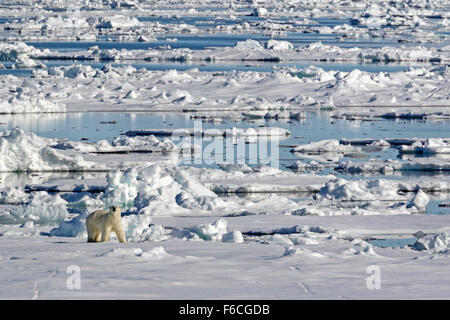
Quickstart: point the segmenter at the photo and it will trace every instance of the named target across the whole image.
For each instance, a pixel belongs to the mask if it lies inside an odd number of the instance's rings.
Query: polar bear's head
[[[121,214],[121,207],[119,206],[111,206],[110,208],[109,206],[110,212],[112,212],[116,215],[120,216]]]

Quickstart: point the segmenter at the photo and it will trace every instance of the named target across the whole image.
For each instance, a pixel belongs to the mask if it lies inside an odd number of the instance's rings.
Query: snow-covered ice
[[[450,296],[448,265],[449,229],[446,213],[450,190],[449,165],[450,73],[450,8],[448,0],[398,2],[325,0],[315,1],[165,1],[158,3],[140,0],[100,1],[7,1],[0,9],[0,265],[0,299],[273,299],[441,299]],[[245,163],[183,163],[186,156],[194,159],[204,145],[174,142],[174,137],[233,138],[233,149],[242,141],[246,151],[268,137],[280,142],[281,166]],[[85,221],[89,212],[120,204],[127,243],[119,243],[113,233],[110,243],[88,243]],[[103,129],[87,128],[89,115],[130,113],[132,120]],[[65,138],[44,119],[68,126],[70,116],[84,113],[78,129],[87,138]],[[81,269],[82,289],[67,289],[67,267],[75,265]],[[370,290],[367,280],[374,265],[381,269],[381,290]],[[311,127],[311,114],[326,116],[332,134],[319,125]],[[165,114],[161,123],[139,123],[139,114]],[[378,246],[377,241],[395,242],[410,240],[409,244]],[[362,136],[361,121],[377,128]],[[193,119],[207,123],[203,129],[189,127]],[[173,126],[173,112],[187,116]],[[295,137],[296,126],[304,126],[302,137]]]

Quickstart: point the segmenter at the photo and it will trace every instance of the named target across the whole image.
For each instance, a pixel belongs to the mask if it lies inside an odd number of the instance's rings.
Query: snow
[[[434,290],[427,292],[427,297],[441,297],[447,290],[440,272],[437,277],[432,274],[445,270],[446,260],[445,248],[438,252],[413,250],[406,248],[381,248],[373,246],[355,235],[348,239],[323,239],[317,244],[297,244],[289,245],[248,240],[243,243],[228,243],[212,241],[182,241],[175,239],[155,243],[151,241],[136,243],[119,244],[114,242],[97,245],[89,244],[76,238],[44,237],[38,234],[29,235],[26,240],[33,242],[33,251],[23,244],[24,235],[12,232],[22,229],[14,226],[2,226],[2,244],[16,247],[14,254],[3,253],[3,277],[11,277],[19,264],[32,274],[25,273],[11,284],[9,295],[28,299],[32,293],[27,284],[33,279],[39,283],[38,290],[40,299],[81,297],[88,298],[102,297],[113,298],[112,290],[126,297],[144,297],[150,294],[160,298],[169,297],[182,299],[188,291],[196,298],[202,298],[205,294],[212,298],[225,298],[239,293],[256,300],[266,296],[265,287],[270,284],[273,297],[280,298],[295,297],[299,299],[319,297],[341,299],[343,295],[350,298],[394,298],[400,296],[414,298],[420,297],[423,293],[418,292],[418,287],[426,290],[432,282]],[[359,217],[364,219],[351,218],[353,227],[368,230],[376,229],[382,232],[416,231],[419,226],[427,228],[434,224],[438,231],[443,221],[441,216],[426,220],[422,217],[407,220],[396,217],[387,222],[373,217]],[[269,216],[255,222],[253,217],[228,218],[230,228],[246,232],[249,228],[276,231],[277,226],[292,226],[298,223],[312,225],[320,221],[322,225],[339,226],[348,225],[349,220],[311,220],[288,219],[278,216]],[[82,290],[62,290],[57,284],[66,280],[66,267],[73,264],[81,266]],[[367,290],[365,279],[370,275],[365,270],[371,265],[380,265],[383,290]],[[170,217],[159,221],[166,225],[176,222],[179,226],[193,221],[181,221]],[[417,275],[414,287],[405,285],[412,274]],[[433,272],[425,280],[419,276],[424,268]],[[53,270],[60,271],[52,278],[48,280],[48,273]],[[98,291],[99,279],[108,290]],[[242,270],[247,270],[245,276],[251,283],[242,280]],[[41,262],[51,257],[52,265],[46,265]],[[227,285],[223,285],[223,274],[227,274]],[[127,281],[127,286],[117,283],[118,279]],[[437,254],[441,256],[441,260],[429,259]],[[280,234],[294,239],[295,234]],[[392,279],[403,285],[392,285]],[[181,283],[186,288],[179,292]],[[117,281],[106,282],[107,277]],[[159,279],[166,279],[162,285]]]
[[[0,46],[0,125],[7,129],[0,131],[0,272],[1,298],[10,299],[256,299],[440,299],[449,295],[448,257],[449,230],[447,214],[433,214],[436,206],[448,206],[450,137],[445,129],[438,133],[430,123],[444,129],[450,117],[449,63],[449,2],[444,0],[399,2],[323,0],[315,1],[164,1],[159,3],[125,0],[101,1],[45,1],[35,3],[8,1],[0,10],[2,28]],[[292,151],[279,167],[239,163],[182,165],[180,157],[200,151],[194,143],[177,144],[170,138],[198,134],[208,138],[232,135],[234,142],[252,142],[270,137],[283,142],[282,147]],[[88,137],[90,142],[56,138],[48,122],[69,123],[68,118],[85,112],[126,113],[138,118],[140,112],[178,112],[186,115],[184,124],[143,126],[137,121],[99,132],[108,138]],[[127,243],[119,243],[114,233],[110,243],[87,243],[85,221],[89,212],[120,204]],[[292,137],[290,127],[311,123],[311,113],[325,117],[334,132],[329,133],[316,126],[308,137]],[[67,290],[67,266],[80,266],[82,290]],[[381,269],[382,290],[370,290],[367,280],[374,265]],[[378,122],[393,131],[363,136],[361,121],[377,127]],[[371,240],[415,240],[411,246],[379,247]],[[189,128],[189,118],[208,121],[208,129]],[[41,49],[50,43],[61,44],[57,49]],[[351,135],[342,140],[341,128]],[[420,136],[410,130],[421,126]],[[230,42],[221,44],[218,35]]]

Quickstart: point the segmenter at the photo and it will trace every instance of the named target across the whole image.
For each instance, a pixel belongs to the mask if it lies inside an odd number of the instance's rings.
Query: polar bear
[[[115,233],[120,243],[126,242],[125,235],[123,229],[121,218],[121,210],[120,206],[110,206],[109,211],[103,210],[97,210],[91,213],[86,219],[86,227],[88,235],[88,242],[109,242],[111,232]]]

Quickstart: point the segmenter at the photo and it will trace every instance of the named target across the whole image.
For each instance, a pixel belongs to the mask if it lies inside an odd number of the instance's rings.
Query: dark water
[[[176,112],[151,112],[145,113],[111,112],[88,112],[86,113],[37,114],[21,115],[0,115],[0,129],[9,129],[18,127],[44,137],[66,139],[77,141],[84,140],[93,142],[103,139],[110,141],[129,130],[144,129],[162,129],[193,128],[200,125],[203,130],[214,128],[226,130],[234,127],[245,128],[264,126],[280,127],[290,131],[291,135],[279,141],[279,157],[281,167],[288,165],[300,158],[291,152],[292,146],[327,139],[338,139],[345,138],[349,139],[370,138],[376,139],[387,138],[430,138],[435,137],[450,138],[450,121],[442,121],[400,120],[382,119],[375,121],[352,121],[331,118],[329,112],[308,112],[305,119],[284,121],[268,120],[248,120],[212,122],[192,119],[191,114]],[[402,160],[395,149],[388,149],[383,151],[363,150],[361,154],[344,158],[340,160],[366,161],[370,158],[385,160],[390,159]],[[413,177],[418,173],[409,173]]]
[[[369,241],[372,245],[379,247],[384,247],[382,248],[389,247],[393,248],[398,247],[403,248],[414,244],[417,240],[416,238],[398,238],[384,239],[380,239]]]

